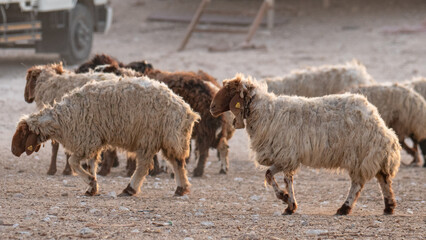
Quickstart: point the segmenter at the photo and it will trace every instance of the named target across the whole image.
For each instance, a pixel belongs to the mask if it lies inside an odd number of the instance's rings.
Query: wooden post
[[[247,37],[246,36],[245,44],[249,44],[254,34],[261,23],[262,20],[267,10],[271,7],[272,1],[273,0],[264,0],[257,14],[257,15],[252,24],[250,27]]]
[[[196,12],[187,29],[187,31],[183,41],[178,49],[178,51],[182,51],[185,47],[189,40],[202,14],[206,6],[210,1],[211,0],[202,0]]]
[[[271,0],[271,5],[268,11],[267,16],[267,28],[271,31],[273,30],[274,24],[274,19],[275,11],[274,13],[275,0]]]

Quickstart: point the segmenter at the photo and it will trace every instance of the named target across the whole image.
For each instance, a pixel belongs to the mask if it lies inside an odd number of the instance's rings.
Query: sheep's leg
[[[207,161],[208,155],[209,145],[204,142],[197,141],[197,144],[196,149],[198,149],[198,153],[199,153],[198,157],[198,161],[197,166],[194,170],[193,176],[196,177],[200,177],[203,175],[206,161]]]
[[[108,175],[111,171],[111,167],[112,168],[115,161],[118,161],[117,153],[115,149],[113,150],[108,149],[102,153],[102,157],[103,156],[101,169],[98,173],[99,175],[104,176]]]
[[[98,186],[96,176],[91,174],[82,168],[81,164],[80,163],[83,158],[75,156],[76,155],[72,155],[69,159],[69,163],[71,167],[83,180],[83,181],[89,185],[89,189],[87,190],[85,194],[89,196],[93,196],[97,194],[98,192]],[[91,166],[94,170],[96,168],[95,166]],[[92,160],[91,160],[90,162],[96,162]]]
[[[189,191],[190,184],[187,178],[187,176],[185,166],[185,162],[182,158],[182,160],[177,159],[175,160],[170,161],[172,165],[174,173],[175,173],[175,178],[177,186],[175,193],[176,196],[182,196],[190,192]]]
[[[412,138],[413,142],[413,146],[412,148],[407,145],[404,140],[400,141],[400,143],[404,150],[410,155],[414,157],[413,161],[409,164],[418,165],[420,162],[420,154],[418,150],[417,143],[417,141]]]
[[[350,190],[346,200],[342,206],[337,210],[336,215],[348,215],[351,211],[355,204],[363,188],[363,185],[365,184],[362,184],[352,181]]]
[[[393,214],[394,210],[396,206],[396,202],[392,188],[392,179],[388,176],[390,175],[383,173],[381,170],[376,176],[377,179],[381,188],[384,199],[385,208],[384,210],[384,214],[388,215]]]
[[[71,175],[73,174],[73,170],[70,165],[69,160],[71,155],[67,153],[65,153],[66,155],[66,165],[63,171],[63,175]]]
[[[149,171],[149,175],[151,176],[155,176],[161,173],[162,172],[160,166],[159,161],[157,155],[154,155],[153,162],[153,169]]]
[[[288,202],[289,194],[280,189],[278,184],[275,179],[274,175],[279,172],[283,170],[282,169],[273,165],[266,171],[265,178],[267,183],[272,186],[275,192],[276,197],[284,202],[288,204]]]
[[[297,207],[297,203],[294,192],[293,183],[293,175],[289,174],[285,174],[284,179],[288,193],[288,198],[287,202],[288,206],[285,210],[283,214],[284,215],[290,215],[294,213],[296,211]],[[285,194],[284,197],[285,199]]]
[[[127,175],[128,177],[132,176],[135,171],[136,167],[136,159],[131,156],[127,156],[127,163],[126,167],[127,171]]]
[[[131,178],[131,180],[129,184],[128,185],[119,196],[132,196],[138,194],[145,178],[148,174],[150,169],[152,169],[153,165],[153,160],[155,153],[151,154],[146,153],[142,153],[142,151],[138,151],[136,155],[136,168]]]
[[[421,151],[422,151],[424,163],[423,162],[423,167],[426,167],[426,140],[424,140],[419,143]]]
[[[56,163],[57,161],[57,155],[59,147],[59,143],[52,140],[51,142],[52,148],[52,152],[51,161],[48,172],[46,173],[49,175],[54,175],[56,173],[57,169]]]
[[[228,151],[229,153],[229,146],[228,146],[226,138],[221,138],[217,147],[219,159],[221,162],[221,169],[219,173],[222,174],[227,174],[229,166]]]

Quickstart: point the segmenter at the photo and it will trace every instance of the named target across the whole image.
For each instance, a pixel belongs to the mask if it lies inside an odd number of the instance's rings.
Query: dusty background
[[[426,239],[426,178],[425,169],[402,167],[393,184],[398,204],[395,216],[382,216],[383,205],[379,188],[374,179],[367,184],[352,214],[345,217],[332,216],[344,200],[349,187],[348,177],[343,173],[339,174],[303,168],[295,178],[295,189],[299,208],[294,216],[280,216],[285,207],[275,197],[272,189],[263,187],[264,169],[256,167],[249,159],[248,141],[245,131],[239,130],[231,141],[229,175],[218,175],[220,165],[213,151],[210,155],[205,177],[190,180],[193,186],[191,194],[184,197],[173,197],[175,182],[166,174],[147,178],[138,197],[115,198],[127,184],[123,155],[120,168],[115,168],[110,176],[99,178],[101,196],[95,197],[84,197],[85,185],[78,177],[61,175],[65,158],[61,150],[58,162],[58,173],[54,176],[46,176],[50,155],[50,142],[37,154],[15,158],[10,151],[10,142],[17,122],[21,116],[35,111],[35,106],[24,102],[23,95],[25,70],[32,65],[58,61],[57,55],[36,55],[30,50],[0,50],[0,239],[15,238],[38,239],[94,238],[131,239],[359,239]],[[231,77],[237,72],[251,74],[258,78],[284,74],[295,68],[315,65],[340,63],[356,58],[366,65],[371,75],[379,81],[398,82],[419,75],[426,76],[426,33],[400,34],[388,34],[384,32],[402,27],[419,26],[426,18],[426,1],[331,1],[331,8],[323,9],[320,1],[277,1],[276,15],[287,20],[285,24],[277,26],[270,32],[263,28],[254,36],[253,43],[266,46],[267,49],[210,53],[207,47],[237,44],[244,39],[244,35],[215,34],[194,34],[184,52],[176,52],[186,29],[187,24],[145,21],[148,15],[155,12],[188,13],[194,12],[199,1],[113,0],[114,21],[109,34],[95,36],[93,52],[110,54],[125,62],[143,59],[150,61],[158,68],[168,70],[204,70],[220,80]],[[261,1],[215,1],[208,8],[220,10],[239,10],[245,13],[254,13]],[[409,157],[403,152],[403,160],[408,163]],[[194,167],[193,160],[188,168],[190,172]],[[277,180],[283,184],[281,175]]]

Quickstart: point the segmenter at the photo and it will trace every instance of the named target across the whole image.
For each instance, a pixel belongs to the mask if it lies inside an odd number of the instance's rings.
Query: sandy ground
[[[264,170],[250,161],[247,134],[241,129],[230,142],[230,172],[226,176],[218,174],[220,165],[212,151],[205,176],[201,178],[191,178],[192,193],[184,197],[174,197],[175,182],[168,174],[147,178],[138,197],[116,198],[129,181],[125,176],[124,156],[119,167],[114,169],[110,176],[99,178],[101,196],[83,197],[86,186],[78,177],[61,175],[65,159],[61,151],[58,161],[58,173],[54,176],[46,176],[50,155],[50,142],[37,154],[15,158],[10,151],[10,142],[17,122],[21,116],[35,111],[35,106],[24,102],[23,95],[25,70],[32,65],[58,61],[57,55],[36,55],[30,50],[0,50],[0,239],[18,238],[33,239],[101,238],[120,239],[355,239],[426,239],[426,178],[425,169],[402,167],[393,184],[398,206],[394,216],[382,216],[383,204],[378,184],[373,180],[367,184],[352,214],[344,217],[332,216],[344,201],[349,185],[349,179],[344,173],[336,174],[302,167],[295,179],[295,190],[299,206],[296,214],[289,216],[280,215],[285,207],[275,197],[272,189],[264,187]],[[402,34],[385,34],[384,31],[397,27],[416,26],[426,19],[426,3],[422,1],[338,1],[332,1],[330,9],[323,9],[319,1],[277,1],[276,14],[287,19],[286,23],[275,27],[272,31],[261,29],[252,42],[267,49],[210,53],[207,47],[237,44],[244,40],[244,35],[214,34],[195,34],[184,52],[176,52],[187,25],[161,22],[149,22],[145,20],[150,13],[161,11],[188,13],[195,11],[198,1],[169,0],[123,1],[114,0],[114,21],[109,34],[95,36],[93,53],[108,53],[125,62],[143,59],[150,61],[158,68],[168,70],[204,70],[220,80],[231,77],[237,72],[251,74],[258,78],[285,74],[293,68],[349,61],[354,58],[364,63],[373,77],[379,81],[399,82],[418,75],[426,76],[426,33]],[[246,13],[254,11],[261,1],[214,1],[209,8],[221,10],[245,9]],[[403,152],[403,161],[409,162],[410,158]],[[190,172],[194,167],[193,160],[188,168]],[[282,184],[284,179],[280,175],[277,180]]]

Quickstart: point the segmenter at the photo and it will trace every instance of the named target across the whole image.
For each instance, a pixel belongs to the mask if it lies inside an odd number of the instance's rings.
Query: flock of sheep
[[[355,61],[340,65],[315,67],[294,71],[284,77],[263,79],[258,81],[240,74],[231,79],[223,80],[223,87],[211,76],[204,72],[168,72],[157,69],[145,61],[124,64],[107,55],[97,55],[74,71],[64,70],[61,64],[55,64],[31,67],[27,72],[24,96],[27,103],[35,101],[39,111],[21,118],[12,140],[12,153],[19,157],[24,151],[28,155],[38,151],[43,141],[52,140],[52,156],[48,174],[56,174],[56,160],[59,144],[64,146],[67,156],[67,164],[63,174],[77,173],[89,186],[86,195],[98,195],[97,166],[102,157],[102,168],[99,174],[107,175],[117,159],[117,149],[127,151],[130,182],[119,196],[130,196],[138,194],[146,175],[158,173],[158,159],[156,155],[160,150],[172,167],[177,186],[175,194],[181,196],[189,192],[190,184],[188,180],[185,167],[191,151],[191,139],[195,139],[195,151],[197,165],[193,172],[194,177],[202,176],[210,147],[216,149],[221,165],[220,173],[228,173],[228,141],[233,136],[235,129],[246,128],[257,162],[269,167],[265,175],[266,182],[273,187],[277,198],[288,204],[283,214],[292,214],[298,209],[293,187],[293,177],[302,164],[313,168],[342,169],[347,171],[351,179],[351,187],[345,203],[337,210],[337,215],[346,215],[350,213],[366,182],[376,176],[382,191],[385,205],[384,214],[392,214],[397,204],[392,190],[392,180],[399,169],[401,145],[413,158],[413,163],[418,165],[421,161],[419,143],[424,157],[426,153],[426,78],[420,78],[401,84],[380,84],[375,82],[363,65]],[[283,172],[286,189],[281,189],[273,176],[279,172]],[[406,138],[412,138],[413,146],[409,147],[405,142]]]

